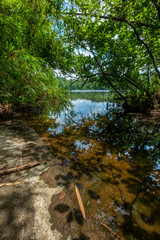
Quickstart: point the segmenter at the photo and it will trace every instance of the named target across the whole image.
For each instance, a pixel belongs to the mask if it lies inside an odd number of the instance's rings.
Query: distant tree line
[[[83,83],[80,78],[79,81],[78,81],[74,79],[67,80],[65,77],[56,77],[57,83],[58,81],[58,86],[63,89],[72,90],[102,90],[106,89],[105,87],[100,85],[101,84],[95,81],[96,82],[86,82],[84,85]]]

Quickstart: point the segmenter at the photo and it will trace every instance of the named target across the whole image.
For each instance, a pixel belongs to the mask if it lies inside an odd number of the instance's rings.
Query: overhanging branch
[[[99,15],[91,14],[87,13],[83,14],[85,13],[80,13],[76,12],[75,14],[74,12],[74,15],[79,16],[86,16],[97,17],[110,20],[123,22],[129,25],[133,30],[135,35],[136,35],[137,39],[146,49],[151,59],[155,70],[159,77],[160,79],[160,72],[157,65],[153,54],[147,43],[141,38],[135,26],[135,25],[139,25],[147,27],[154,27],[150,25],[150,24],[138,21],[130,21],[129,19],[122,17],[103,16]],[[72,14],[73,16],[73,13],[65,13],[68,14]],[[156,2],[155,0],[152,1]]]
[[[130,19],[127,19],[123,17],[117,17],[107,16],[94,14],[88,13],[83,14],[85,13],[76,12],[74,13],[64,12],[64,14],[79,16],[84,16],[97,17],[101,19],[105,19],[117,21],[122,22],[126,22]],[[132,24],[137,24],[135,25],[143,26],[151,28],[154,26],[152,25],[151,24],[139,21],[131,21]]]

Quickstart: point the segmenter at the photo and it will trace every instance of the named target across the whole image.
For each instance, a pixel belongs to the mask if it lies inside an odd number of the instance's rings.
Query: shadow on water
[[[137,120],[137,118],[129,115],[125,116],[119,105],[108,103],[104,103],[100,106],[95,104],[95,109],[91,108],[89,113],[89,106],[94,105],[88,102],[87,111],[83,110],[84,104],[83,100],[77,102],[77,105],[71,110],[56,116],[52,114],[46,118],[43,117],[30,120],[30,124],[37,130],[50,149],[66,170],[65,175],[57,175],[55,179],[58,184],[63,184],[68,188],[73,181],[79,184],[84,202],[87,212],[91,212],[115,231],[126,239],[136,239],[145,240],[160,239],[160,212],[158,211],[160,198],[160,181],[159,177],[160,163],[160,124]],[[79,224],[83,224],[80,219],[81,214],[75,211],[70,212],[67,216],[67,221],[72,222],[74,216]],[[67,210],[64,205],[64,207],[56,206],[57,211]],[[77,239],[89,239],[83,233]],[[89,223],[86,231],[91,231]],[[98,231],[106,231],[103,229],[98,229]]]

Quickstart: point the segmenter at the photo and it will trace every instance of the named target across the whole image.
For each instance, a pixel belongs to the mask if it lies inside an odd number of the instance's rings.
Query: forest
[[[156,240],[160,239],[160,138],[160,0],[4,0],[0,0],[0,239],[7,240],[114,240]]]
[[[160,99],[160,5],[157,0],[126,1],[118,0],[111,1],[109,0],[80,0],[57,0],[59,1],[51,0],[1,0],[0,8],[0,101],[3,103],[7,101],[14,107],[24,106],[22,107],[33,106],[42,109],[49,105],[67,105],[68,101],[68,91],[71,89],[83,88],[112,89],[123,102],[125,108],[129,111],[145,112],[154,108],[159,109]]]

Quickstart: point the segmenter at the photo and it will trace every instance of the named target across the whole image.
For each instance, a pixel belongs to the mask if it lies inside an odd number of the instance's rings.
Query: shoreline
[[[5,165],[7,169],[13,166],[17,166],[36,161],[40,161],[41,165],[28,170],[25,170],[7,175],[1,176],[1,182],[13,182],[9,185],[0,188],[1,201],[0,204],[0,223],[1,227],[0,232],[0,237],[6,237],[5,239],[15,240],[25,239],[42,240],[46,239],[51,240],[58,240],[63,239],[64,235],[69,235],[70,230],[69,225],[65,226],[66,230],[62,232],[64,225],[64,221],[62,220],[58,227],[56,223],[58,218],[54,217],[55,211],[49,209],[56,209],[58,196],[65,190],[65,185],[55,181],[56,176],[65,174],[64,173],[58,162],[51,153],[34,130],[32,129],[25,123],[19,120],[0,121],[0,129],[1,133],[0,140],[1,151],[0,160],[0,166]],[[71,208],[71,201],[69,197],[60,201],[64,204],[69,203]],[[16,181],[14,185],[13,180],[19,178],[20,178],[19,182]],[[58,216],[60,220],[64,216]],[[48,181],[50,177],[53,181]],[[51,175],[47,174],[51,171]]]

